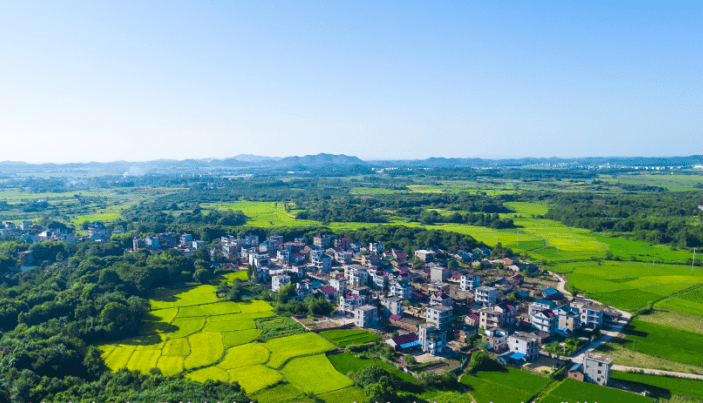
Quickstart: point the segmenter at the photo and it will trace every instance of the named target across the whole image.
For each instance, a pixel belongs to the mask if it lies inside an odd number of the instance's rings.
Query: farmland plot
[[[205,332],[201,332],[188,337],[188,340],[191,347],[191,353],[185,360],[184,365],[186,369],[195,368],[213,364],[223,357],[224,349],[222,335],[221,333]]]
[[[226,370],[247,366],[261,364],[265,363],[268,360],[270,353],[262,344],[252,343],[254,344],[246,344],[231,348],[227,351],[225,358],[217,366]]]
[[[254,365],[245,367],[232,369],[227,371],[229,378],[229,382],[238,382],[245,389],[247,393],[253,393],[283,380],[282,375],[276,371],[263,365]]]
[[[597,402],[638,403],[652,403],[652,398],[611,388],[604,387],[594,384],[581,382],[571,379],[566,379],[548,394],[542,401],[549,403],[564,402],[586,402],[590,401]]]
[[[342,329],[338,330],[333,330],[320,332],[320,335],[338,346],[343,348],[351,344],[359,344],[381,339],[380,337],[368,331],[359,329]]]
[[[295,358],[288,362],[281,371],[288,381],[297,386],[306,392],[319,394],[345,388],[353,385],[353,381],[337,371],[324,354],[320,354],[306,357]]]
[[[183,364],[185,358],[181,357],[163,356],[163,354],[158,360],[157,364],[157,368],[159,368],[164,376],[172,376],[183,372],[184,368]]]
[[[313,333],[305,333],[282,338],[267,340],[264,344],[271,352],[271,356],[266,366],[277,368],[285,364],[288,359],[299,356],[325,352],[335,350],[334,346],[318,335]]]

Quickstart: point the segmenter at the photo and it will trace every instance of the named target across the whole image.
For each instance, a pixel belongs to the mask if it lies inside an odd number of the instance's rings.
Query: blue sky
[[[176,1],[40,2],[0,2],[0,160],[51,162],[208,158],[220,158],[246,153],[272,156],[341,153],[367,159],[396,159],[438,157],[546,157],[688,155],[703,153],[703,2],[545,1],[485,2],[453,1],[264,1]]]

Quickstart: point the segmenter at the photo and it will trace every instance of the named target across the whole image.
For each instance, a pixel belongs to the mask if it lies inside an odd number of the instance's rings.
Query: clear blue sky
[[[273,156],[342,153],[366,159],[400,158],[534,156],[539,157],[688,155],[703,152],[703,2],[544,1],[482,2],[458,1],[279,1],[141,1],[4,1],[0,5],[0,160],[47,162],[219,158],[245,153]]]

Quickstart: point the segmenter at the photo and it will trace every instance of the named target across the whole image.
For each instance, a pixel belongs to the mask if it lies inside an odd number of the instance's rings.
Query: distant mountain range
[[[23,172],[38,172],[49,173],[63,171],[95,171],[115,174],[134,175],[142,175],[148,173],[182,173],[186,174],[209,173],[237,170],[273,170],[291,168],[317,168],[327,166],[360,166],[382,168],[400,167],[405,168],[425,168],[462,167],[493,168],[540,166],[558,167],[581,166],[621,166],[630,167],[673,166],[688,167],[703,164],[703,156],[699,155],[676,157],[598,157],[576,158],[526,158],[514,159],[454,158],[431,158],[420,160],[376,160],[364,161],[355,156],[339,155],[321,153],[316,155],[296,156],[281,158],[242,154],[227,159],[197,159],[175,160],[164,159],[142,162],[117,161],[104,163],[98,162],[57,164],[51,163],[39,164],[11,161],[0,162],[0,173],[7,174]]]

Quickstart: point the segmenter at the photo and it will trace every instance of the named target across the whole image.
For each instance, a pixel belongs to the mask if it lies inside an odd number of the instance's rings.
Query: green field
[[[695,397],[703,400],[703,381],[699,380],[658,376],[634,373],[614,371],[611,375],[611,379],[615,379],[634,383],[646,390],[650,391],[654,397],[670,399],[672,395]]]
[[[253,343],[238,346],[229,349],[224,359],[217,366],[226,370],[252,365],[263,364],[269,359],[270,351],[260,344]]]
[[[461,380],[462,383],[472,396],[476,399],[477,403],[487,403],[491,402],[502,403],[526,402],[551,381],[547,378],[543,377],[510,367],[499,367],[494,371],[479,371],[474,375],[464,375]]]
[[[188,337],[188,341],[191,347],[191,354],[186,357],[184,364],[186,369],[197,368],[213,364],[222,358],[224,352],[223,337],[221,333],[209,332],[201,332]]]
[[[565,263],[556,265],[550,268],[555,272],[565,273],[569,284],[573,285],[581,291],[600,301],[625,310],[632,310],[646,306],[648,302],[654,302],[695,285],[703,282],[703,270],[697,266],[693,271],[689,266],[655,263],[605,261],[600,264],[592,261],[585,262]]]
[[[339,330],[322,331],[319,334],[323,337],[338,346],[344,348],[351,344],[360,344],[381,339],[380,337],[368,331],[360,329],[341,329]]]
[[[351,403],[355,402],[360,403],[365,402],[367,398],[363,390],[355,386],[345,388],[334,391],[319,394],[318,397],[325,401],[327,403]]]
[[[373,361],[364,359],[357,358],[349,354],[342,353],[340,354],[332,354],[328,356],[328,359],[337,370],[339,372],[343,374],[347,374],[351,372],[355,372],[360,370],[364,368],[373,363]]]
[[[549,392],[540,402],[548,403],[575,402],[599,402],[603,403],[607,402],[628,403],[652,403],[653,399],[648,397],[615,389],[604,387],[594,384],[581,382],[571,379],[566,379],[560,383],[557,387]]]
[[[341,389],[354,385],[353,381],[337,371],[324,354],[319,354],[311,356],[295,358],[290,361],[282,368],[281,372],[291,384],[297,386],[307,393],[311,392],[318,394]],[[314,368],[314,371],[309,371],[308,368]]]
[[[335,350],[334,346],[318,335],[313,333],[305,333],[266,341],[265,345],[271,352],[271,356],[267,364],[271,368],[279,368],[291,358],[304,355],[310,355]]]
[[[244,388],[247,393],[252,393],[277,383],[283,380],[282,374],[270,368],[263,365],[254,365],[245,367],[232,369],[227,371],[229,378],[229,382],[237,382]],[[306,368],[306,372],[312,372],[315,368]]]
[[[699,366],[703,366],[703,335],[676,329],[669,327],[646,322],[634,318],[624,331],[627,333],[626,340],[634,343],[634,349],[645,354],[687,364]]]
[[[300,399],[296,399],[304,393],[298,388],[288,383],[284,384],[280,384],[270,388],[264,389],[252,395],[252,397],[263,403],[286,403],[290,402],[294,399],[297,401],[303,401]]]

